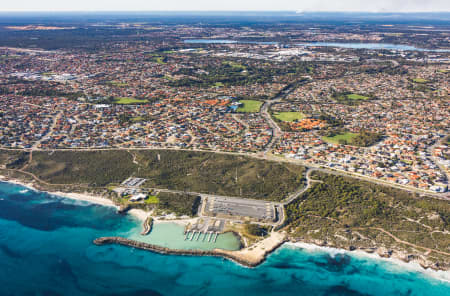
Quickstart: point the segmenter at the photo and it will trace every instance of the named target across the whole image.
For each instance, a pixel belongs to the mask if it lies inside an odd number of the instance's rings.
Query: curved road
[[[279,92],[275,97],[271,99],[266,101],[261,108],[260,115],[265,119],[266,119],[272,130],[272,137],[269,143],[265,146],[264,155],[271,150],[273,146],[278,140],[282,136],[282,131],[275,121],[272,118],[269,112],[271,105],[282,100],[298,87],[299,83],[289,85]]]

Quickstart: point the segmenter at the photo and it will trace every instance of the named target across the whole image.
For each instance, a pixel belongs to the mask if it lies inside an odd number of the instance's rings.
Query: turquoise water
[[[414,270],[406,270],[386,261],[320,251],[313,252],[290,246],[282,247],[269,257],[265,263],[252,270],[223,259],[208,257],[190,257],[161,255],[122,246],[94,246],[91,241],[97,237],[110,235],[133,236],[140,227],[137,220],[129,216],[120,216],[115,213],[115,209],[51,196],[46,194],[26,190],[22,187],[0,182],[0,295],[148,295],[360,295],[450,295],[450,283],[435,279]]]
[[[127,237],[132,239],[162,246],[174,249],[193,249],[210,250],[218,248],[229,250],[238,250],[240,247],[240,241],[234,234],[230,233],[222,234],[218,236],[216,242],[212,238],[209,242],[209,235],[205,238],[203,234],[201,235],[196,234],[192,240],[185,240],[184,231],[184,226],[173,223],[155,223],[150,234],[146,236],[142,236],[138,230]],[[191,238],[192,234],[188,237]]]

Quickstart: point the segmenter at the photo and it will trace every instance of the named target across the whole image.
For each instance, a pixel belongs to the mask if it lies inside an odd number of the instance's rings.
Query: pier
[[[208,219],[198,221],[198,222],[192,225],[186,225],[184,229],[184,241],[195,241],[211,243],[216,243],[218,237],[223,231],[225,225],[225,221],[219,219],[219,220],[207,218]]]

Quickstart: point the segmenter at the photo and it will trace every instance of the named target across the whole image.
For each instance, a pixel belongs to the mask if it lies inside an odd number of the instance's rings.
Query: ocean
[[[65,295],[225,295],[352,295],[450,295],[450,282],[437,278],[440,276],[450,278],[448,272],[423,272],[409,264],[399,264],[383,259],[318,248],[312,249],[287,243],[269,256],[266,262],[256,268],[247,268],[221,258],[161,255],[122,246],[96,246],[91,242],[97,237],[115,235],[133,238],[141,231],[140,223],[135,217],[118,215],[113,208],[68,199],[30,190],[17,185],[0,182],[0,295],[40,295],[44,296]],[[169,227],[158,229],[154,239],[158,241],[162,233],[174,231]],[[231,237],[223,239],[230,248],[234,247]]]

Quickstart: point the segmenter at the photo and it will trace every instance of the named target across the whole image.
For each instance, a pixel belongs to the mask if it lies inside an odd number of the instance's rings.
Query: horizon
[[[363,11],[365,10],[357,11],[350,11],[352,10],[345,11],[331,10],[327,11],[313,10],[309,11],[287,10],[8,10],[4,11],[0,10],[0,13],[47,13],[62,12],[85,13],[115,13],[119,12],[124,13],[272,13],[270,12],[277,13],[293,13],[297,15],[300,15],[308,13],[317,13],[324,14],[328,13],[349,14],[358,14],[362,13],[373,14],[438,14],[450,13],[450,10],[442,11]]]
[[[7,2],[0,4],[0,12],[196,12],[200,11],[205,12],[302,12],[334,12],[407,13],[450,12],[450,2],[443,0],[430,0],[426,2],[417,0],[382,0],[376,1],[342,0],[338,2],[331,0],[312,0],[295,3],[290,0],[279,0],[275,3],[269,0],[231,0],[224,2],[220,2],[205,0],[193,0],[189,1],[171,0],[167,0],[162,2],[152,3],[142,0],[130,0],[126,2],[114,0],[80,0],[75,2],[71,2],[48,0],[41,0],[37,1],[29,0],[18,0],[11,2]]]

